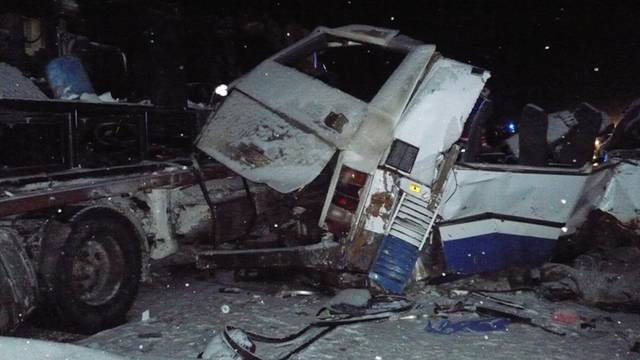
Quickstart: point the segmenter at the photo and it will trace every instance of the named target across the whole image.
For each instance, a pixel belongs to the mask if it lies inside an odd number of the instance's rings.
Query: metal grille
[[[400,202],[392,219],[389,234],[408,242],[416,247],[421,248],[429,235],[430,229],[433,224],[435,215],[432,211],[428,209],[427,202],[421,198],[413,196],[407,193],[403,193]]]

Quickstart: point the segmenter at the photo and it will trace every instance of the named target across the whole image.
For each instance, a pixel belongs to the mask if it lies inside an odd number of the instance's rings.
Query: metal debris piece
[[[278,292],[276,296],[278,297],[285,298],[291,297],[306,296],[311,296],[316,294],[315,292],[306,290],[283,290],[279,292]]]

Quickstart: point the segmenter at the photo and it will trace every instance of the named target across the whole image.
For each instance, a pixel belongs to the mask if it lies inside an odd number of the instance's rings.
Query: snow
[[[335,148],[314,135],[292,126],[283,118],[265,108],[239,92],[233,92],[215,115],[205,126],[197,143],[198,147],[231,169],[252,181],[267,184],[278,191],[288,193],[312,181],[334,154]]]
[[[99,360],[125,360],[125,358],[104,351],[87,348],[69,344],[64,344],[31,339],[27,339],[6,337],[0,337],[0,359],[13,360],[13,359],[34,360],[44,359],[59,360],[82,360],[86,359]]]
[[[296,332],[315,319],[315,313],[332,298],[317,292],[310,296],[282,297],[277,294],[284,290],[304,289],[289,274],[284,282],[235,282],[231,273],[219,272],[213,278],[192,270],[172,270],[155,268],[152,282],[143,286],[138,299],[129,314],[130,323],[91,336],[76,343],[91,349],[64,346],[65,356],[51,359],[122,359],[103,351],[134,359],[194,359],[199,353],[212,354],[212,359],[224,359],[220,336],[226,324],[249,331],[272,336],[283,336]],[[462,360],[493,359],[553,359],[564,360],[587,359],[593,360],[617,358],[634,359],[638,354],[628,352],[635,340],[640,338],[640,315],[603,311],[570,302],[551,303],[530,292],[517,293],[513,295],[494,294],[525,305],[530,314],[549,319],[561,313],[576,314],[591,327],[570,332],[563,337],[526,324],[513,322],[505,333],[459,333],[448,335],[429,334],[424,329],[428,321],[435,319],[433,314],[434,302],[446,299],[462,299],[445,295],[470,284],[477,288],[496,288],[500,283],[481,279],[463,284],[450,284],[438,287],[421,285],[409,288],[409,296],[417,303],[413,310],[400,314],[389,321],[364,323],[340,326],[297,355],[294,359],[415,359],[458,359]],[[23,354],[26,339],[16,339],[9,343],[0,340],[0,359],[30,359]],[[44,353],[62,354],[62,350],[54,353],[48,345],[44,351],[39,342],[29,339],[34,346],[29,348],[35,359],[45,359]],[[453,321],[476,315],[467,313],[446,315]],[[139,321],[144,310],[153,314],[149,321]],[[232,286],[240,290],[233,293],[222,293],[221,289]],[[225,304],[231,310],[227,313],[219,311]],[[469,291],[455,291],[458,296],[468,295]],[[78,355],[67,356],[76,350]]]
[[[203,359],[220,360],[233,360],[235,359],[240,360],[240,357],[236,355],[235,351],[231,348],[223,338],[222,333],[213,338],[204,351],[202,357]],[[246,343],[251,344],[251,342],[245,334],[238,330],[232,330],[229,335],[240,344]]]
[[[36,86],[28,79],[16,68],[5,63],[0,63],[0,99],[5,98],[14,98],[36,100],[48,100],[47,96]]]
[[[444,298],[445,289],[432,286],[419,286],[410,290],[411,297],[416,300],[416,308],[390,321],[363,323],[339,327],[307,348],[294,359],[410,359],[451,359],[472,360],[488,358],[495,359],[558,359],[562,360],[619,358],[632,359],[636,354],[628,352],[634,340],[640,336],[640,316],[631,314],[609,313],[568,302],[550,303],[530,293],[516,294],[516,298],[538,314],[554,314],[556,310],[573,311],[585,319],[592,319],[596,327],[585,332],[561,336],[521,323],[511,323],[506,333],[464,333],[448,335],[432,335],[424,330],[436,300]],[[289,283],[233,282],[228,273],[220,273],[213,279],[203,277],[201,273],[187,273],[175,272],[171,274],[155,274],[153,283],[142,288],[140,296],[130,313],[131,322],[84,339],[79,344],[134,358],[141,356],[159,356],[176,359],[194,358],[206,349],[221,350],[213,339],[218,338],[226,324],[250,331],[272,336],[283,336],[299,330],[315,319],[314,315],[331,297],[319,294],[302,297],[278,297],[277,292],[295,285],[289,276]],[[141,322],[139,314],[148,309],[155,315],[150,322]],[[220,288],[231,285],[242,290],[238,293],[221,293]],[[225,304],[231,307],[230,313],[222,313],[219,308]],[[153,337],[144,334],[161,334]],[[183,285],[189,281],[189,288]]]

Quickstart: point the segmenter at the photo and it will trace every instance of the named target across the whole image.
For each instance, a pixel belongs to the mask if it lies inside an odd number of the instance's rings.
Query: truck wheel
[[[35,308],[37,292],[37,284],[35,272],[32,264],[26,252],[14,232],[0,228],[0,336],[16,328]]]
[[[127,220],[116,215],[99,211],[95,213],[89,213],[73,222],[69,235],[57,260],[52,278],[50,297],[61,319],[84,333],[92,333],[126,322],[126,315],[136,297],[141,275],[141,248],[132,226]]]

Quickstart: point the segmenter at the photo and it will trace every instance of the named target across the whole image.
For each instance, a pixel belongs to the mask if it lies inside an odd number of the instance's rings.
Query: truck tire
[[[54,307],[62,321],[80,332],[90,334],[126,322],[126,315],[136,297],[141,276],[142,256],[141,245],[132,224],[124,217],[111,210],[97,209],[72,220],[69,234],[60,250],[51,255],[58,258],[48,262],[50,269],[42,269],[48,282],[47,302]]]
[[[35,309],[37,294],[37,284],[35,272],[32,264],[25,251],[18,240],[16,234],[6,229],[0,228],[0,335],[4,334],[13,330]]]

